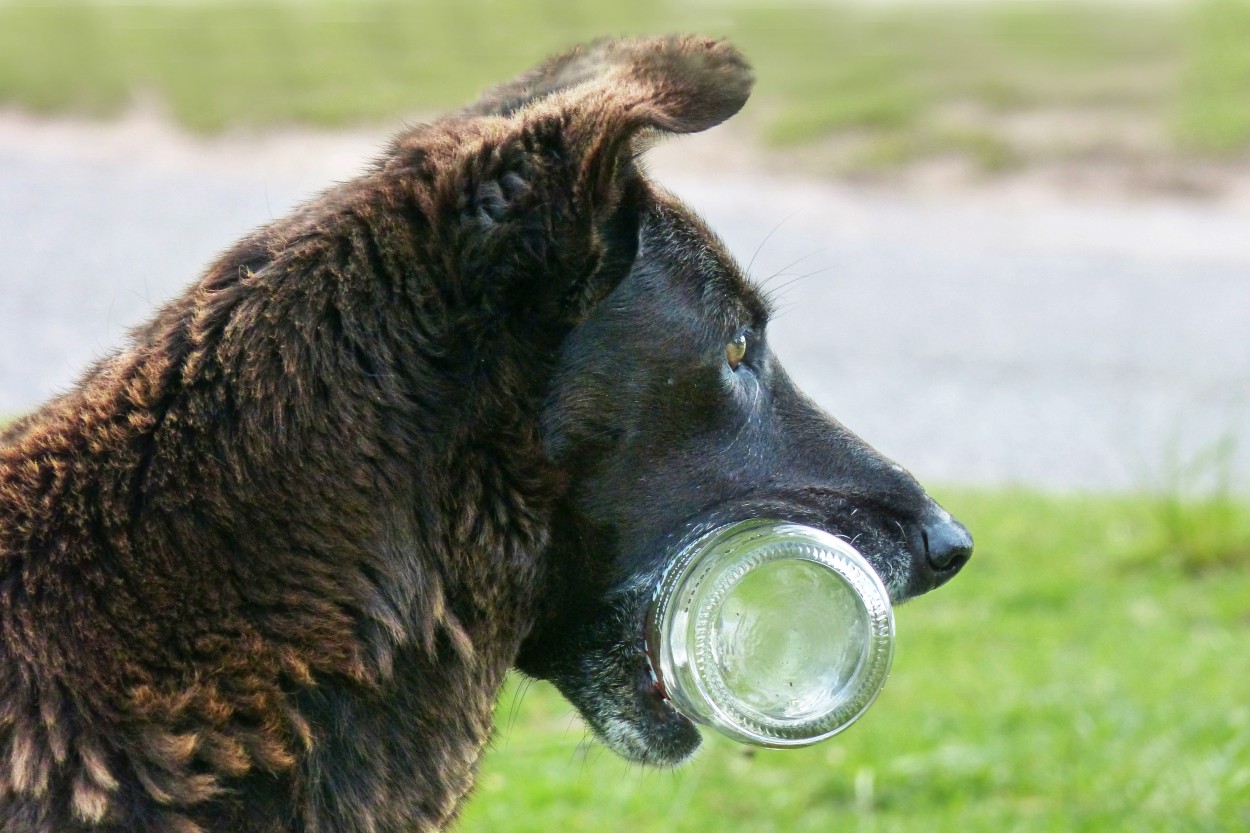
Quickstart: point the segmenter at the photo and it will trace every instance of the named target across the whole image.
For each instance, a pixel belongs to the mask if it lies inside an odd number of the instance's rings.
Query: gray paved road
[[[1104,208],[1025,206],[1005,200],[951,203],[864,195],[836,189],[736,180],[684,180],[679,174],[664,179],[702,211],[744,263],[754,258],[751,272],[778,287],[799,274],[821,270],[780,290],[783,313],[772,328],[771,341],[803,387],[838,417],[925,479],[961,483],[1019,483],[1082,488],[1168,487],[1176,480],[1177,464],[1227,438],[1238,445],[1226,464],[1239,489],[1250,488],[1250,216],[1231,209],[1148,207]],[[141,146],[127,163],[21,152],[5,146],[0,149],[0,413],[17,413],[71,383],[82,366],[120,342],[126,329],[189,281],[213,254],[249,228],[281,213],[326,178],[146,164]]]

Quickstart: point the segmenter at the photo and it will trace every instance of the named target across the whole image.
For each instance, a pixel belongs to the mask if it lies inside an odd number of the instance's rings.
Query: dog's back
[[[294,652],[283,654],[239,617],[229,559],[213,554],[216,547],[231,547],[212,512],[220,507],[212,459],[180,469],[165,454],[192,455],[197,445],[220,439],[220,429],[190,422],[181,429],[198,440],[179,444],[168,435],[170,423],[186,416],[180,380],[192,352],[177,347],[179,314],[189,306],[184,298],[162,314],[163,326],[140,338],[132,348],[95,367],[76,388],[8,429],[0,449],[0,758],[0,830],[33,832],[90,829],[164,830],[197,829],[180,810],[221,795],[225,778],[259,768],[275,773],[291,768],[295,730],[276,707],[282,694],[279,662],[299,660]]]

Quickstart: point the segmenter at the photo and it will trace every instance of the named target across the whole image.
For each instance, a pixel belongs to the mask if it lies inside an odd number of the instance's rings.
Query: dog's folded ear
[[[693,36],[673,36],[668,38],[603,40],[575,48],[544,63],[507,84],[493,88],[464,111],[468,114],[509,116],[544,99],[589,84],[583,93],[600,99],[601,104],[618,107],[622,116],[675,134],[697,132],[715,126],[737,112],[748,99],[754,77],[744,57],[727,42]]]
[[[485,94],[478,102],[435,126],[431,134],[414,134],[414,149],[450,151],[437,137],[454,141],[456,163],[438,166],[437,198],[442,212],[454,211],[459,219],[453,249],[460,253],[460,279],[483,289],[480,297],[527,317],[574,320],[615,285],[633,259],[639,219],[630,199],[641,189],[633,162],[633,140],[644,130],[687,134],[712,127],[736,113],[746,101],[754,79],[750,68],[739,52],[726,42],[687,35],[664,38],[599,41],[558,56],[517,79]]]

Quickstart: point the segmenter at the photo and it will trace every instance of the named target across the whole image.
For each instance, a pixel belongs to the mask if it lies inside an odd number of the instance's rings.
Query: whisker
[[[826,247],[820,247],[790,262],[759,282],[760,289],[766,289],[769,282],[780,276],[787,275],[789,270],[811,257],[826,250]]]
[[[799,212],[796,210],[787,216],[772,228],[764,237],[753,254],[744,271],[745,273],[749,274],[754,263],[759,254],[765,245],[778,230]]]
[[[777,305],[770,306],[770,321],[775,321],[796,309],[799,305],[797,301],[792,301]]]
[[[769,301],[771,302],[777,299],[783,291],[801,281],[832,269],[834,265],[830,265],[802,274],[796,276],[790,280],[778,286],[769,289],[768,296]]]
[[[576,759],[581,758],[580,765],[578,769],[579,777],[584,774],[587,763],[588,754],[590,747],[591,734],[589,729],[584,729],[582,737],[574,747],[569,760],[569,765],[572,765]]]
[[[512,733],[520,710],[520,706],[522,701],[533,685],[536,680],[526,677],[522,681],[514,696],[511,706],[506,730],[508,735]]]

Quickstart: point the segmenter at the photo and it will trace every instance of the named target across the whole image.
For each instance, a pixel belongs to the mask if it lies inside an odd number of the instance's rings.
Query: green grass
[[[1233,487],[1237,442],[1235,437],[1228,436],[1195,451],[1183,452],[1172,443],[1163,451],[1164,473],[1158,487],[1140,500],[1144,520],[1128,552],[1142,569],[1150,569],[1161,564],[1195,574],[1235,567],[1250,567],[1250,508]]]
[[[759,68],[759,89],[746,117],[765,141],[786,146],[849,136],[863,146],[856,159],[866,167],[897,165],[937,153],[964,153],[991,170],[1025,161],[1003,120],[1015,113],[1092,110],[1156,126],[1177,153],[1226,154],[1250,147],[1250,0],[1204,0],[1181,8],[1068,2],[869,8],[832,4],[656,0],[610,3],[587,0],[349,0],[184,2],[155,5],[104,3],[82,0],[35,3],[0,1],[0,101],[40,113],[118,114],[138,100],[156,99],[179,121],[197,131],[291,123],[325,125],[380,123],[456,105],[557,49],[597,35],[694,30],[733,36]]]
[[[1193,17],[1190,36],[1203,47],[1195,52],[1184,76],[1184,93],[1180,100],[1181,113],[1179,123],[1180,137],[1199,151],[1211,150],[1229,152],[1244,148],[1250,135],[1250,4],[1241,0],[1207,0]]]
[[[1240,520],[1203,529],[1200,510],[1178,527],[1154,498],[1050,497],[1021,493],[960,493],[945,500],[977,535],[977,555],[953,584],[897,610],[898,648],[890,683],[868,714],[844,735],[797,752],[754,750],[712,737],[695,760],[675,771],[651,771],[624,764],[595,744],[583,744],[584,729],[550,687],[536,685],[518,702],[518,687],[510,687],[499,707],[500,736],[487,758],[477,792],[459,831],[706,831],[994,833],[1032,831],[1230,831],[1250,828],[1250,511],[1225,500],[1215,502]],[[1176,529],[1184,540],[1197,530],[1222,557],[1196,565],[1174,551]]]

